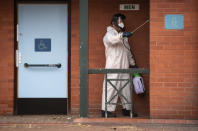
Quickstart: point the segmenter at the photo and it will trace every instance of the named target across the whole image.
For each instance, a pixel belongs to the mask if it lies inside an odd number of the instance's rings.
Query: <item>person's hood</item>
[[[117,32],[112,26],[108,26],[107,28],[107,32],[112,31],[116,31]]]

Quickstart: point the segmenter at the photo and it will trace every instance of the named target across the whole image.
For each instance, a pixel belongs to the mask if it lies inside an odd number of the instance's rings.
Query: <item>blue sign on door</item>
[[[35,52],[51,52],[51,39],[46,38],[43,38],[39,39],[35,39]]]
[[[184,29],[184,15],[175,14],[173,15],[165,15],[165,29]]]

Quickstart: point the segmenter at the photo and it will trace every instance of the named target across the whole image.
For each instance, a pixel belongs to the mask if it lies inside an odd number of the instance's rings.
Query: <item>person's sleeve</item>
[[[130,51],[128,51],[128,56],[129,62],[131,66],[135,66],[135,60],[134,60],[132,55]]]
[[[127,46],[129,49],[127,54],[129,61],[129,62],[131,66],[135,66],[135,61],[132,54],[130,50],[130,45],[129,47],[128,38],[126,41]]]
[[[110,45],[114,45],[122,42],[122,33],[116,33],[118,34],[108,32],[106,35],[105,40],[104,38],[104,42]]]

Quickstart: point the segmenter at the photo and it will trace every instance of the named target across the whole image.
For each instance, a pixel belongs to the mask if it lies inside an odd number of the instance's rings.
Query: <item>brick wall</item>
[[[149,18],[149,0],[135,0],[131,1],[127,0],[89,0],[89,68],[105,68],[105,48],[103,42],[103,37],[106,32],[106,27],[110,25],[110,22],[113,14],[120,12],[126,15],[126,19],[125,23],[128,31],[131,31],[142,23]],[[149,25],[147,24],[142,28],[134,34],[134,36],[130,38],[129,42],[134,56],[136,60],[137,65],[140,67],[149,68]],[[101,109],[102,87],[103,80],[105,75],[89,75],[89,114],[99,114]],[[148,90],[149,84],[149,80],[148,76],[144,76],[145,84],[147,89],[147,93],[145,97],[140,97],[135,94],[133,95],[134,101],[134,110],[140,115],[149,116],[149,88]],[[123,4],[125,3],[129,4],[131,3],[135,4],[136,3],[140,4],[140,11],[119,11],[119,4]],[[119,106],[117,113],[120,113],[120,108]]]
[[[150,28],[150,68],[151,72],[150,77],[150,114],[151,118],[167,118],[190,119],[198,119],[198,67],[197,69],[198,61],[198,39],[197,35],[198,31],[198,0],[150,0],[150,17],[151,21]],[[164,25],[164,18],[165,14],[184,14],[184,30],[165,30]]]
[[[14,10],[13,4],[13,0],[8,0],[4,1],[1,1],[0,4],[0,51],[1,49],[0,54],[0,115],[3,114],[12,114],[13,112],[14,89],[14,18],[13,14],[14,14],[13,10]]]

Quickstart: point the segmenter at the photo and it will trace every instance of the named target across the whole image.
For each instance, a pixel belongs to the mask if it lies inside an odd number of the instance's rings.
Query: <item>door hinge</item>
[[[16,56],[15,54],[16,58],[15,60],[16,64],[16,67],[18,67],[18,63],[19,65],[18,60],[18,53],[19,55],[18,50],[16,50]]]
[[[17,23],[16,28],[16,40],[18,43],[19,37],[18,39],[19,31],[19,27]]]

